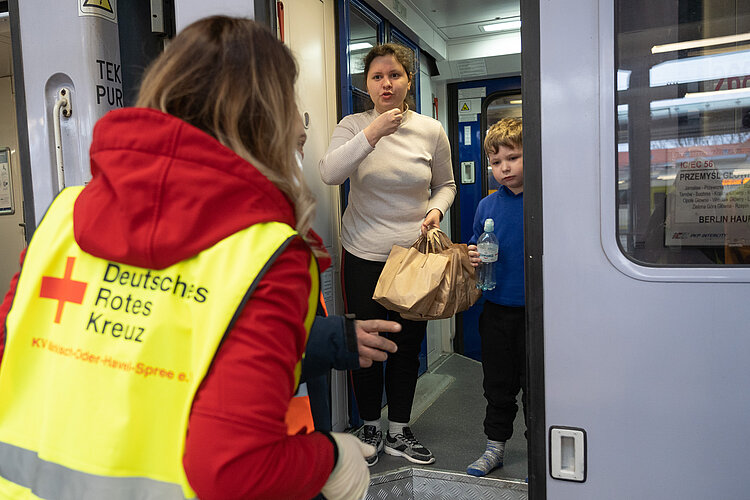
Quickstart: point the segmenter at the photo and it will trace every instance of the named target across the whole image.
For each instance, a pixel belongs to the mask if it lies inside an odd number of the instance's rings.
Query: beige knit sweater
[[[323,182],[330,185],[342,184],[350,178],[350,189],[347,207],[342,219],[342,243],[345,250],[360,258],[373,261],[385,261],[393,245],[408,247],[418,238],[423,218],[432,209],[437,207],[444,215],[452,203],[456,192],[452,168],[449,141],[439,121],[412,111],[407,111],[401,124],[395,133],[381,138],[373,149],[362,132],[379,114],[374,110],[364,112],[344,117],[334,130],[330,146],[318,165]]]

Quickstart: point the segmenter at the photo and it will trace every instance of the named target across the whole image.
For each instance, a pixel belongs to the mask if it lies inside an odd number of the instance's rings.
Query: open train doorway
[[[13,62],[14,56],[10,17],[8,11],[7,2],[0,2],[0,255],[4,256],[0,265],[0,283],[5,290],[13,275],[18,269],[18,256],[26,244],[23,183],[18,144],[18,128],[16,116],[16,99]]]
[[[473,1],[452,5],[427,1],[398,2],[394,8],[390,2],[370,0],[339,0],[339,118],[364,110],[370,99],[364,86],[363,59],[372,45],[394,40],[414,50],[416,60],[414,109],[441,122],[451,142],[452,161],[458,193],[441,226],[454,242],[466,243],[471,233],[471,223],[479,201],[492,187],[486,176],[487,164],[481,149],[484,131],[501,116],[521,116],[520,7],[518,1],[492,3]],[[466,469],[484,450],[487,441],[482,428],[486,403],[482,394],[482,366],[479,360],[476,321],[469,336],[477,350],[473,358],[465,354],[459,316],[451,319],[427,322],[426,366],[417,383],[417,391],[411,417],[415,434],[435,454],[436,462],[426,467],[410,464],[402,459],[382,456],[371,469],[374,478],[370,498],[386,498],[404,484],[424,490],[411,490],[409,498],[420,498],[421,494],[439,495],[442,485],[452,491],[459,482],[466,490],[460,498],[474,498],[492,493],[482,492],[483,484],[467,474]],[[527,445],[524,437],[523,414],[519,410],[514,427],[513,445],[505,465],[482,479],[504,482],[508,498],[524,498],[527,490]],[[453,222],[466,219],[468,234],[463,234],[461,225]],[[355,414],[351,426],[358,424]]]
[[[522,118],[521,76],[476,80],[448,85],[448,91],[452,112],[451,123],[454,163],[457,167],[456,181],[458,190],[451,221],[455,241],[467,242],[472,236],[474,215],[480,200],[498,189],[499,185],[493,176],[483,149],[483,142],[487,129],[502,118]],[[476,304],[468,310],[456,316],[456,331],[453,341],[454,351],[481,362],[478,320],[485,300],[480,297]]]

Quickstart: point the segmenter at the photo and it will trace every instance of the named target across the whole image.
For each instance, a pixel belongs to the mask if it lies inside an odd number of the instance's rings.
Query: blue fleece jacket
[[[499,190],[491,194],[480,201],[474,218],[473,229],[473,235],[468,244],[475,244],[483,232],[484,222],[487,218],[492,218],[494,222],[494,231],[499,243],[498,260],[496,264],[496,288],[482,293],[485,299],[496,304],[508,306],[525,306],[524,285],[523,207],[523,192],[516,195],[503,185]]]

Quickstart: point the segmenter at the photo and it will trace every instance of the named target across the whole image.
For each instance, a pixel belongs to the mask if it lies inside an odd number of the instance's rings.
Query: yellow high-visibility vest
[[[82,187],[65,189],[54,201],[29,245],[6,324],[6,345],[0,368],[0,499],[58,498],[128,500],[138,498],[179,499],[195,497],[182,466],[187,425],[193,398],[215,355],[266,270],[297,234],[289,225],[273,222],[254,225],[230,236],[193,257],[161,270],[139,268],[97,258],[82,251],[75,241],[73,231],[73,205]],[[315,315],[319,288],[317,262],[311,254],[309,269],[312,281],[306,325],[308,334]],[[294,372],[298,383],[300,371],[299,363]]]

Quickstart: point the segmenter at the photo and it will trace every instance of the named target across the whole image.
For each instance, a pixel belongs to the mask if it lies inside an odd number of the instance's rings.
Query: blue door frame
[[[498,79],[470,81],[449,85],[449,101],[456,112],[451,114],[450,121],[452,146],[457,152],[454,168],[456,182],[458,187],[458,195],[452,211],[452,229],[455,240],[465,243],[469,241],[473,233],[473,220],[479,201],[488,194],[485,179],[482,144],[487,124],[483,123],[487,100],[496,93],[521,92],[521,77],[511,77]],[[456,341],[455,350],[473,359],[481,360],[481,353],[478,322],[484,301],[481,297],[473,307],[456,316]],[[476,119],[472,121],[458,121],[461,114],[458,109],[466,99],[458,99],[461,92],[472,95],[481,95],[481,113],[476,113]],[[462,184],[462,162],[474,162],[473,177],[474,183]],[[464,114],[464,120],[471,119]]]

